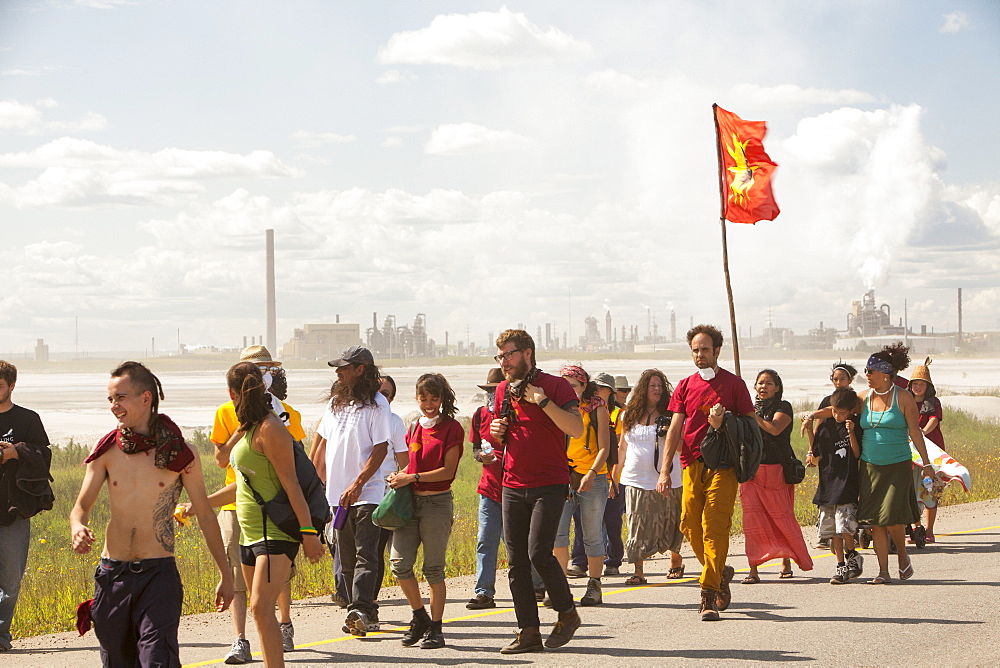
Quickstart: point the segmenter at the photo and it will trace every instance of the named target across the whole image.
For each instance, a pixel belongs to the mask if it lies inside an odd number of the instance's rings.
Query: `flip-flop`
[[[760,577],[756,575],[749,574],[742,580],[742,584],[756,584],[761,582]]]
[[[682,565],[677,567],[671,567],[668,572],[667,577],[669,579],[679,579],[683,578],[686,566]]]
[[[879,573],[879,575],[871,580],[868,581],[868,584],[877,585],[891,584],[891,578],[888,573],[882,572],[884,573]]]
[[[647,584],[647,578],[633,575],[625,580],[625,585],[635,586]]]
[[[794,574],[792,570],[788,570],[790,571],[781,571],[779,575],[779,579],[789,579],[793,578]]]
[[[902,580],[907,580],[913,577],[914,573],[912,566],[912,560],[909,560],[906,567],[900,570],[899,571],[899,578]]]

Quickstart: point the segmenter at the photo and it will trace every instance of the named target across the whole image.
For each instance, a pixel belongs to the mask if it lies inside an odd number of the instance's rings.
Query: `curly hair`
[[[6,381],[8,385],[15,385],[17,378],[17,370],[15,366],[4,360],[0,360],[0,380]]]
[[[337,411],[355,403],[359,406],[364,406],[374,404],[376,395],[380,390],[382,377],[378,365],[358,364],[353,366],[362,366],[362,372],[351,386],[336,380],[332,384],[328,398],[330,410]]]
[[[155,424],[158,413],[159,401],[165,398],[160,380],[142,363],[134,361],[126,361],[111,371],[111,378],[128,377],[131,383],[137,387],[140,392],[151,392],[151,408],[150,425]]]
[[[648,389],[650,381],[653,377],[659,378],[663,384],[664,390],[659,403],[655,406],[661,414],[665,414],[672,394],[672,386],[663,372],[654,368],[645,370],[640,377],[631,393],[630,399],[626,405],[622,417],[622,423],[623,431],[627,431],[639,423],[642,418],[649,409],[648,402]]]
[[[241,429],[247,430],[263,421],[271,411],[271,406],[266,397],[262,374],[257,366],[251,362],[240,362],[230,368],[227,374],[227,384],[229,388],[235,395],[234,404],[236,414]]]
[[[455,393],[444,376],[438,373],[427,373],[420,376],[416,383],[416,395],[440,398],[442,402],[440,413],[445,418],[453,419],[457,411]]]
[[[898,341],[892,345],[883,347],[881,351],[875,353],[871,356],[881,359],[890,363],[895,370],[897,374],[907,368],[910,362],[909,351],[909,347],[904,345],[902,341]]]
[[[686,336],[689,347],[694,337],[700,334],[705,334],[709,335],[712,341],[713,348],[717,349],[722,347],[724,341],[722,332],[716,326],[705,324],[699,324],[688,331]]]

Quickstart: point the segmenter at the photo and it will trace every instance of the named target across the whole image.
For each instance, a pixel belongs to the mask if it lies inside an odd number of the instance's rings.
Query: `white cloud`
[[[406,134],[420,132],[423,128],[418,125],[396,125],[385,128],[384,131],[389,134]]]
[[[0,71],[0,75],[5,76],[40,76],[59,70],[59,67],[52,66],[40,65],[41,66],[27,67],[20,67],[7,69]]]
[[[19,186],[0,183],[0,200],[19,208],[58,206],[86,207],[107,204],[145,204],[170,201],[178,195],[202,192],[206,180],[237,177],[289,177],[299,175],[298,171],[285,165],[270,151],[257,150],[245,155],[216,151],[198,151],[169,148],[152,153],[117,149],[86,140],[64,137],[27,152],[0,154],[0,167],[43,170],[37,177]]]
[[[322,145],[334,143],[348,143],[356,141],[357,138],[353,135],[344,135],[328,132],[295,131],[289,138],[298,146],[304,148],[314,148]]]
[[[514,13],[503,6],[498,12],[439,15],[425,28],[393,34],[378,54],[379,62],[390,64],[437,64],[484,70],[543,62],[576,62],[591,55],[591,46],[554,27],[543,29],[533,23],[522,13]]]
[[[46,133],[68,133],[101,131],[107,127],[107,121],[102,115],[89,112],[76,121],[46,121],[43,117],[43,109],[50,109],[57,106],[56,101],[49,99],[44,99],[31,104],[26,104],[13,100],[6,100],[0,101],[0,133],[7,132],[28,135],[34,135]]]
[[[404,143],[402,138],[393,136],[387,136],[383,141],[380,146],[384,148],[391,148],[400,146]]]
[[[785,84],[774,86],[762,86],[754,84],[739,84],[728,91],[735,104],[768,107],[798,107],[806,105],[844,105],[872,103],[877,101],[876,97],[863,91],[848,89],[833,90],[808,87],[804,88],[793,84]]]
[[[434,155],[454,155],[481,152],[503,151],[524,148],[533,144],[532,140],[507,130],[494,130],[472,123],[462,123],[441,125],[433,131],[425,147],[425,152]]]
[[[410,72],[401,72],[397,70],[388,70],[375,79],[375,83],[383,85],[400,83],[406,81],[414,81],[418,79],[416,75]]]
[[[962,30],[969,28],[971,24],[966,13],[958,11],[943,15],[943,22],[939,29],[939,33],[951,34],[956,33]]]

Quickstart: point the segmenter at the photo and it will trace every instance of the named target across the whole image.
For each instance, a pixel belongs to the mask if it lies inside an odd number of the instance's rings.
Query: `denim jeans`
[[[562,567],[552,552],[556,532],[567,493],[567,485],[552,485],[536,488],[503,488],[502,497],[503,531],[510,567],[508,574],[518,627],[522,629],[539,626],[538,606],[531,571],[532,566],[536,569],[548,593],[554,609],[558,612],[568,612],[575,607],[568,583]]]
[[[618,485],[618,494],[613,498],[608,498],[605,506],[604,521],[606,552],[605,566],[610,567],[620,568],[623,562],[625,552],[625,548],[622,538],[623,516],[625,509],[625,485]],[[588,562],[584,547],[579,507],[573,517],[576,529],[571,562],[586,571]]]
[[[608,479],[606,474],[596,475],[590,490],[585,492],[575,492],[565,501],[555,541],[555,547],[569,547],[569,534],[570,522],[577,507],[581,509],[582,530],[585,552],[588,557],[605,556],[604,513],[608,490]]]
[[[475,594],[481,594],[494,598],[496,591],[495,585],[497,557],[500,540],[503,528],[502,505],[485,496],[480,495],[476,559],[477,564]]]
[[[377,616],[378,607],[374,599],[378,584],[382,577],[379,554],[378,552],[383,530],[372,522],[371,516],[377,506],[376,504],[363,504],[350,507],[350,512],[343,528],[336,532],[338,550],[341,560],[342,572],[350,602],[348,609],[358,611],[370,616]]]
[[[0,644],[5,650],[11,647],[11,624],[19,594],[22,579],[26,566],[30,540],[30,519],[17,518],[10,526],[0,526],[0,598]]]

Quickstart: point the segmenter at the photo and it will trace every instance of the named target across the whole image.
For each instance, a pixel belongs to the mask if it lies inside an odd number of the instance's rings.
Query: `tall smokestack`
[[[277,355],[276,334],[276,311],[275,288],[274,251],[274,229],[266,229],[266,326],[267,334],[266,345],[271,355]]]

